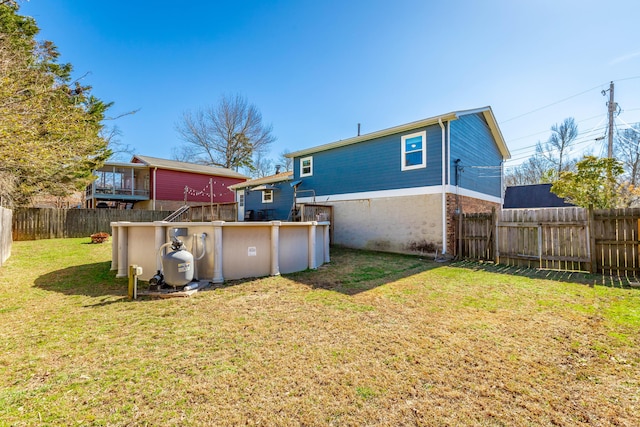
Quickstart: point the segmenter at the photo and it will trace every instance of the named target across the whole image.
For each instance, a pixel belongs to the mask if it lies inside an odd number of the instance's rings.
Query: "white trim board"
[[[299,203],[316,203],[320,204],[330,202],[370,199],[397,197],[405,197],[409,196],[442,194],[443,190],[442,185],[434,186],[415,187],[402,189],[384,190],[354,193],[350,193],[330,195],[317,195],[314,197],[300,197],[295,200]],[[504,203],[502,198],[462,188],[457,188],[456,186],[446,185],[445,187],[446,193],[455,194],[500,204]]]

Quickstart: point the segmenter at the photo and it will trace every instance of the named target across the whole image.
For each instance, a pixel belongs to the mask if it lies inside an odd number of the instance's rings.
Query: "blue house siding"
[[[501,166],[502,156],[497,146],[487,123],[481,113],[461,115],[458,120],[450,122],[451,153],[450,158],[450,165],[451,175],[448,182],[452,185],[458,185],[462,188],[494,196],[501,197]],[[459,182],[456,182],[456,166],[455,162],[458,158],[463,169],[459,174]]]
[[[490,107],[454,112],[298,151],[290,155],[294,160],[293,182],[300,181],[299,190],[313,190],[316,203],[333,205],[333,218],[334,242],[350,247],[398,252],[435,251],[446,253],[455,247],[452,216],[453,195],[459,195],[461,204],[467,204],[478,210],[486,210],[501,203],[501,165],[510,155]],[[424,131],[426,135],[426,167],[422,167],[422,159],[415,147],[407,146],[406,159],[410,161],[403,172],[403,137]],[[301,176],[300,160],[312,157],[312,176]],[[311,194],[298,192],[299,201],[309,201]],[[458,158],[462,167],[458,181],[456,175],[456,162]],[[444,158],[448,162],[442,171]],[[444,133],[440,124],[445,126]]]
[[[290,185],[289,181],[283,181],[269,185],[274,187],[272,203],[262,203],[262,191],[245,189],[245,213],[250,210],[254,212],[253,220],[265,219],[266,220],[287,220],[293,203],[293,189]],[[262,219],[259,212],[263,212]]]
[[[312,154],[313,160],[313,176],[302,178],[301,190],[314,189],[318,203],[323,202],[322,196],[384,190],[441,185],[442,177],[442,133],[439,125],[435,125],[387,136]],[[426,130],[426,168],[401,171],[401,136],[418,132]],[[294,158],[294,177],[300,177],[300,159],[308,156]]]

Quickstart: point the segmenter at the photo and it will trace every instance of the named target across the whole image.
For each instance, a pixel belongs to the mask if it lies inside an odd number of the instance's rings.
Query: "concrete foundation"
[[[334,206],[334,243],[348,247],[400,253],[433,253],[437,250],[441,253],[443,243],[442,226],[442,194],[429,194],[423,195],[328,202],[324,203]]]

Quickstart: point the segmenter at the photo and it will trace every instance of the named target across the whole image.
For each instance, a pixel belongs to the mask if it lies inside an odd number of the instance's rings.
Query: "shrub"
[[[108,233],[103,232],[99,232],[91,235],[91,243],[102,243],[106,241],[110,236]]]

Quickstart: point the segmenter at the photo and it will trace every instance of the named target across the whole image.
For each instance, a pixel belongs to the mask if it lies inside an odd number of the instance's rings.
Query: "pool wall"
[[[138,277],[142,280],[148,280],[162,267],[158,251],[163,244],[170,242],[175,229],[181,229],[187,234],[178,238],[185,243],[185,249],[189,250],[197,259],[202,252],[202,234],[206,233],[205,242],[206,251],[202,259],[194,261],[196,277],[201,280],[209,280],[215,283],[246,278],[284,274],[315,268],[330,261],[329,238],[329,222],[226,222],[222,221],[204,222],[157,222],[112,222],[112,259],[111,270],[117,271],[117,277],[127,277],[129,265],[136,265],[143,268],[143,274]]]

